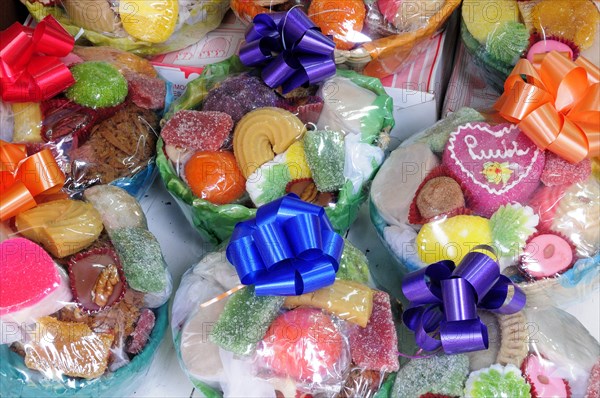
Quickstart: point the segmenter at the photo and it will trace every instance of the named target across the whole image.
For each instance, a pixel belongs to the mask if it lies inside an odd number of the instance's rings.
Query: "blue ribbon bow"
[[[343,238],[335,232],[323,208],[303,201],[292,193],[259,208],[255,219],[237,223],[226,251],[227,258],[235,267],[242,283],[246,285],[255,284],[255,295],[298,295],[310,292],[330,285],[334,282],[344,244]]]
[[[480,252],[470,251],[456,268],[453,262],[449,260],[440,261],[406,276],[402,285],[403,292],[410,302],[410,308],[403,313],[403,322],[414,332],[417,344],[426,351],[434,351],[441,347],[446,354],[453,354],[488,349],[488,337],[487,328],[477,315],[477,308],[486,309],[496,313],[509,314],[517,312],[525,306],[526,298],[522,290],[515,286],[508,277],[501,275],[499,267],[495,260],[486,254]],[[490,246],[480,246],[475,249],[484,249],[494,253]],[[513,288],[512,298],[507,302],[509,295],[509,287]],[[439,333],[440,340],[430,336]]]
[[[290,11],[270,14],[259,14],[254,17],[253,22],[245,34],[246,43],[240,48],[239,56],[242,63],[247,66],[265,66],[262,72],[262,78],[267,85],[273,89],[282,85],[284,94],[304,84],[314,84],[322,81],[336,73],[334,54],[335,44],[332,39],[322,34],[319,28],[298,8],[294,8]]]

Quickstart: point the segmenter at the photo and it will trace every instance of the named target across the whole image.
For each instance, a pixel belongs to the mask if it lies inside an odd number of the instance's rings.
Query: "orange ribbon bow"
[[[4,221],[16,215],[37,205],[35,197],[41,194],[50,194],[58,191],[64,186],[65,176],[49,149],[45,149],[31,156],[27,157],[25,145],[10,143],[0,140],[0,221]]]
[[[600,69],[581,56],[574,62],[557,52],[553,51],[545,55],[540,65],[532,65],[527,59],[521,59],[505,82],[503,94],[493,107],[507,120],[517,125],[540,149],[552,151],[571,163],[577,163],[588,157],[598,156],[600,152]],[[526,82],[522,79],[523,74],[526,78]]]

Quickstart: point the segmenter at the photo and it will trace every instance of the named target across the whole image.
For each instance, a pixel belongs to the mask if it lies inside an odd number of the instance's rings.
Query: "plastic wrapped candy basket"
[[[495,247],[502,271],[526,291],[529,305],[551,304],[565,306],[598,290],[600,275],[600,238],[599,234],[600,186],[598,171],[598,158],[584,159],[572,164],[553,152],[541,150],[515,125],[496,119],[487,121],[481,113],[469,108],[463,108],[430,128],[412,137],[391,153],[373,181],[370,199],[371,219],[382,241],[395,260],[394,266],[403,275],[442,260],[451,260],[457,263],[474,247],[483,244]]]
[[[157,164],[164,183],[187,217],[207,242],[218,243],[229,238],[236,223],[254,217],[257,208],[288,193],[296,193],[302,200],[324,207],[336,231],[346,231],[356,217],[360,205],[366,198],[367,187],[375,171],[383,161],[389,130],[393,126],[392,103],[378,79],[362,76],[350,71],[342,71],[318,85],[298,88],[285,95],[268,87],[254,71],[246,68],[235,58],[208,66],[199,78],[189,83],[184,94],[173,103],[162,122],[162,133],[157,146]]]
[[[422,49],[424,42],[444,27],[446,22],[461,2],[456,0],[429,0],[407,1],[385,0],[303,0],[299,1],[283,0],[272,1],[248,0],[232,0],[231,7],[238,17],[245,23],[250,23],[257,14],[286,11],[299,5],[324,34],[331,35],[336,43],[335,59],[337,64],[341,64],[369,75],[381,78],[398,72],[409,59],[417,55]]]
[[[150,366],[153,356],[165,333],[168,321],[167,302],[173,286],[157,240],[148,230],[144,214],[138,202],[123,189],[109,185],[98,185],[85,190],[82,200],[69,198],[37,197],[38,205],[24,209],[1,223],[0,245],[1,265],[0,326],[2,331],[0,371],[2,396],[35,397],[75,396],[80,397],[125,396],[135,388]]]

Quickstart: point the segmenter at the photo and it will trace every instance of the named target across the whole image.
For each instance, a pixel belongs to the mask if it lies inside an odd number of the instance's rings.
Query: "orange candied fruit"
[[[333,35],[334,41],[337,49],[347,50],[352,49],[357,42],[357,36],[361,35],[366,15],[365,5],[363,0],[313,0],[309,6],[308,15],[311,19],[322,31],[326,35]]]
[[[211,151],[201,151],[194,153],[185,166],[185,178],[193,193],[198,197],[219,205],[224,204],[232,203],[243,195],[245,191],[245,180],[237,164],[235,157],[232,152],[224,151],[213,152]]]

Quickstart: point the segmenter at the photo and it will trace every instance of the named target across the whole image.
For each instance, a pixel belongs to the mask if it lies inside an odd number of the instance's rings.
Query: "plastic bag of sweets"
[[[154,55],[182,49],[196,42],[218,26],[229,7],[229,0],[161,0],[157,1],[131,0],[108,1],[102,0],[21,0],[35,19],[39,21],[48,15],[52,15],[73,35],[80,35],[89,42],[95,45],[108,46],[144,56]]]
[[[387,96],[379,80],[347,71],[337,71],[330,60],[329,71],[334,75],[319,83],[298,87],[283,95],[281,88],[271,89],[258,74],[258,70],[245,67],[236,56],[226,61],[208,66],[199,78],[189,83],[185,92],[171,107],[162,122],[162,133],[157,150],[159,171],[167,188],[205,240],[215,243],[225,241],[231,234],[236,223],[254,217],[257,208],[288,193],[295,193],[304,200],[324,207],[336,231],[347,230],[356,217],[359,206],[366,198],[366,188],[374,172],[382,162],[389,131],[393,124],[391,97]]]
[[[50,150],[67,176],[66,190],[73,193],[92,185],[110,183],[123,187],[140,199],[155,177],[155,147],[166,90],[164,81],[159,79],[148,61],[126,52],[106,47],[73,47],[73,39],[50,17],[38,24],[32,36],[30,29],[16,23],[4,33],[11,39],[4,48],[21,63],[11,63],[13,76],[5,76],[2,80],[10,89],[3,90],[1,111],[2,129],[2,141],[25,144],[29,155],[46,148]],[[45,66],[37,59],[51,60],[51,55],[61,57],[55,68],[48,65],[37,80],[48,87],[20,89],[31,75],[28,69],[38,65]],[[64,47],[61,54],[44,53],[43,46],[51,44],[53,38],[48,32],[53,29],[57,32]],[[35,46],[35,55],[25,53],[27,46]],[[37,40],[38,33],[43,39]]]
[[[365,256],[338,235],[323,224],[323,249],[310,248],[311,258],[298,254],[262,272],[247,286],[239,284],[250,282],[244,268],[251,264],[246,237],[240,236],[250,224],[245,222],[234,235],[227,249],[208,254],[185,274],[174,298],[171,322],[175,345],[181,365],[195,386],[207,396],[292,397],[300,395],[348,397],[352,396],[371,397],[384,385],[390,374],[398,369],[397,338],[390,298],[386,293],[368,288],[369,273]],[[323,209],[289,196],[276,202],[271,210],[277,209],[275,217],[267,216],[268,211],[258,215],[256,224],[271,223],[267,227],[273,231],[290,222],[294,225],[295,236],[288,235],[295,253],[302,245],[299,235],[310,236],[303,227],[306,213],[297,210],[308,206],[323,221]],[[255,249],[264,243],[256,233],[252,245]],[[270,255],[262,255],[260,261],[262,266],[268,265]],[[294,273],[304,282],[294,286]]]
[[[383,77],[396,73],[413,55],[413,50],[418,52],[419,44],[444,27],[445,23],[452,13],[461,3],[457,0],[290,0],[231,0],[231,7],[238,17],[246,23],[250,23],[256,15],[263,13],[275,13],[288,10],[299,5],[324,34],[332,36],[336,46],[335,59],[337,64],[344,64],[369,76]]]
[[[418,351],[412,360],[399,369],[390,397],[414,398],[448,396],[480,398],[485,397],[559,397],[563,398],[576,397],[596,398],[600,390],[600,344],[575,317],[557,308],[548,306],[543,308],[532,308],[510,315],[494,314],[488,311],[479,311],[477,315],[489,334],[488,347],[476,351],[453,353],[440,350],[432,354]]]
[[[167,327],[167,302],[172,289],[172,282],[157,240],[147,228],[146,218],[137,200],[121,188],[109,185],[98,185],[84,190],[82,201],[50,194],[35,197],[39,204],[31,206],[20,197],[7,197],[9,191],[3,191],[2,215],[19,205],[15,215],[0,223],[0,276],[2,287],[0,298],[0,356],[1,396],[38,397],[69,396],[97,397],[129,394],[145,374]],[[40,174],[33,176],[30,168],[20,183],[31,189],[49,176],[61,172],[50,162],[32,155]],[[60,173],[53,178],[60,185]],[[14,148],[2,146],[5,153]]]
[[[600,65],[600,54],[597,50],[600,37],[600,18],[599,3],[591,0],[566,1],[560,0],[531,0],[527,1],[505,0],[494,2],[484,2],[476,0],[467,0],[462,3],[462,23],[461,36],[466,48],[486,71],[489,82],[499,89],[520,57],[524,57],[533,62],[539,61],[540,54],[554,50],[567,54],[575,61],[581,54],[596,65]]]

